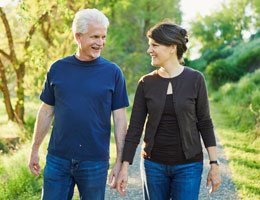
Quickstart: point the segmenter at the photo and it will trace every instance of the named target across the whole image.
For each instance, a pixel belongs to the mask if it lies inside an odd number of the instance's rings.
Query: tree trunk
[[[23,124],[24,122],[24,89],[23,85],[25,72],[25,67],[24,63],[21,63],[16,71],[17,83],[17,100],[15,108],[15,116],[16,120],[19,124]]]
[[[18,60],[15,51],[15,47],[13,39],[11,30],[5,13],[0,6],[0,17],[2,20],[5,28],[9,46],[10,54],[8,55],[4,50],[0,49],[0,53],[4,56],[13,64],[16,75],[17,89],[16,94],[17,92],[17,100],[15,108],[15,113],[13,110],[11,105],[9,91],[7,85],[6,77],[5,76],[4,66],[1,62],[1,78],[3,86],[0,84],[1,91],[3,91],[5,104],[6,104],[6,108],[8,115],[11,120],[14,120],[21,125],[25,124],[24,123],[24,87],[23,85],[25,73],[25,60]],[[38,24],[42,25],[42,31],[44,35],[46,40],[51,44],[50,36],[49,38],[50,22],[45,30],[43,23],[48,19],[48,12],[44,11],[40,17],[39,15],[38,21],[32,25],[26,37],[24,45],[24,51],[26,52],[31,43],[31,39],[36,30]],[[57,8],[57,5],[53,5],[50,12],[54,12]],[[10,112],[10,117],[9,115]]]
[[[147,17],[147,15],[144,22],[143,33],[143,37],[146,38],[146,32],[147,34],[148,29],[150,26],[150,17]],[[151,6],[149,1],[147,1],[146,4],[146,14],[150,14],[151,10]]]
[[[14,112],[12,107],[11,102],[10,96],[7,84],[7,81],[5,73],[5,69],[3,64],[0,58],[0,71],[1,81],[0,88],[3,94],[4,98],[4,102],[5,106],[8,116],[8,120],[10,120],[14,121]]]

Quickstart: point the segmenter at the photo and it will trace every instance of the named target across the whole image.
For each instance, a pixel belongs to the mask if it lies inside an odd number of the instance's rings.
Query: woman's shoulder
[[[187,77],[197,79],[204,78],[204,77],[203,73],[197,70],[187,66],[186,65],[184,71],[185,73],[183,74]]]
[[[142,76],[139,80],[139,82],[147,82],[148,80],[148,82],[155,79],[157,76],[157,70],[155,70],[151,72]]]

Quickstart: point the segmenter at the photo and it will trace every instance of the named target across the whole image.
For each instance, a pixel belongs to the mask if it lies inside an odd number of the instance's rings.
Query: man
[[[48,73],[40,98],[43,102],[39,110],[36,120],[29,167],[32,173],[37,176],[40,174],[39,156],[38,154],[39,148],[51,125],[54,116],[54,122],[44,172],[44,178],[42,199],[51,200],[53,199],[58,200],[72,199],[75,184],[79,188],[80,199],[104,199],[105,187],[107,175],[107,171],[109,167],[109,148],[111,125],[110,121],[111,111],[113,112],[114,130],[117,148],[117,159],[109,178],[109,183],[115,182],[111,187],[115,188],[117,176],[121,166],[121,157],[126,130],[127,123],[126,114],[126,107],[129,105],[127,95],[124,77],[119,67],[101,57],[100,54],[104,46],[109,22],[106,16],[96,9],[85,9],[77,13],[72,26],[74,37],[78,45],[76,54],[64,58],[55,62],[51,67]]]

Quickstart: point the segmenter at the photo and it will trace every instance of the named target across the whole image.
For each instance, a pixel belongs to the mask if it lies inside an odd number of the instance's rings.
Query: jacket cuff
[[[124,149],[123,151],[122,162],[124,161],[128,161],[130,165],[133,163],[134,156],[136,151],[136,147],[138,147],[129,142],[125,141]]]
[[[204,129],[200,130],[203,141],[204,144],[206,148],[212,146],[216,146],[216,142],[214,130],[213,128],[208,128],[210,129]]]

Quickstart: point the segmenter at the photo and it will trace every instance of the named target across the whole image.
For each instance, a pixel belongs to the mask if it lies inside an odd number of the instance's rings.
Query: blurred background
[[[189,49],[184,56],[184,65],[200,71],[205,75],[207,81],[213,118],[218,138],[226,151],[235,184],[241,199],[260,199],[260,88],[260,0],[254,0],[209,0],[166,0],[162,1],[152,0],[49,0],[0,0],[0,136],[0,199],[39,199],[41,194],[42,176],[36,178],[30,175],[27,165],[36,114],[40,104],[39,96],[45,79],[46,73],[53,62],[61,58],[75,53],[77,46],[73,38],[71,26],[75,13],[79,10],[86,8],[97,8],[107,15],[110,21],[106,46],[102,53],[103,57],[118,64],[124,73],[131,104],[133,99],[137,83],[141,76],[154,70],[150,63],[150,57],[146,52],[148,45],[146,34],[147,30],[160,21],[167,18],[184,27],[189,33]],[[48,139],[43,143],[41,163],[44,163]],[[111,163],[114,163],[115,153],[112,148]],[[128,110],[128,118],[131,111],[131,105]],[[111,142],[114,147],[114,139],[112,138]]]

